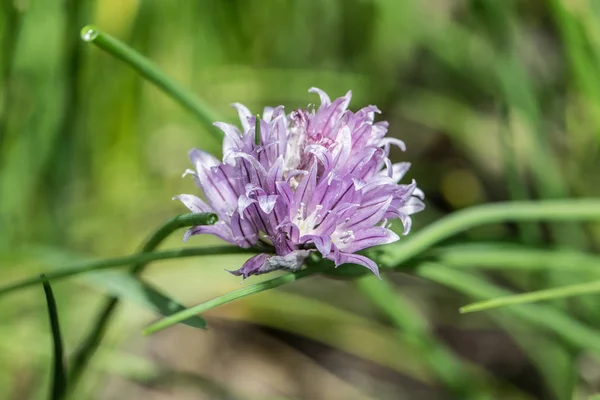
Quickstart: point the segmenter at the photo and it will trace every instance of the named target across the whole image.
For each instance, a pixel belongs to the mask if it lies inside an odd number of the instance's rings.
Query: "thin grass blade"
[[[514,305],[524,304],[547,300],[553,300],[576,296],[595,294],[600,294],[600,280],[581,284],[568,285],[563,287],[541,290],[515,295],[502,297],[473,303],[460,308],[460,313],[467,313]]]
[[[51,286],[42,273],[41,277],[46,300],[53,342],[53,354],[52,383],[49,400],[62,400],[66,394],[67,382],[64,352],[57,307]]]
[[[199,304],[161,320],[147,327],[143,332],[146,335],[152,334],[179,323],[193,316],[219,306],[247,296],[278,287],[321,272],[326,268],[324,267],[315,266],[296,272],[288,274],[269,280],[252,285],[226,294]]]

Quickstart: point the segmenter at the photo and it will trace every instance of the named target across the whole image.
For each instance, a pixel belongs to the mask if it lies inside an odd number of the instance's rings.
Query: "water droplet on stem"
[[[93,41],[98,35],[98,31],[95,27],[91,26],[87,26],[82,29],[81,33],[81,37],[83,41],[89,42]]]

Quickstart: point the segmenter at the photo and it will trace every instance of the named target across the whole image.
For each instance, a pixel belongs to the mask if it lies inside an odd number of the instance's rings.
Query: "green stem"
[[[578,199],[576,200],[550,200],[535,202],[508,202],[476,206],[456,212],[428,226],[407,240],[395,246],[387,246],[385,251],[380,257],[381,264],[391,267],[398,266],[421,252],[442,241],[456,234],[477,226],[494,223],[514,221],[575,221],[600,220],[600,200],[594,199]]]
[[[81,29],[81,36],[84,41],[92,43],[117,58],[125,62],[138,72],[139,74],[159,88],[185,108],[194,114],[210,133],[220,142],[222,138],[221,132],[213,126],[213,122],[219,120],[215,112],[205,103],[184,89],[178,84],[159,70],[153,63],[136,51],[117,39],[103,32],[93,25],[88,25]]]
[[[569,285],[563,287],[547,289],[520,294],[506,296],[478,302],[470,304],[459,309],[460,313],[467,313],[507,306],[536,302],[546,300],[560,299],[568,297],[590,294],[598,294],[600,291],[600,280],[596,281],[579,284]]]
[[[593,350],[596,354],[600,354],[600,332],[590,328],[560,311],[550,307],[546,307],[542,305],[527,304],[507,310],[497,310],[496,312],[514,316],[536,326],[552,332],[579,349]],[[417,274],[422,277],[438,283],[478,300],[509,295],[510,293],[476,276],[455,269],[451,269],[436,263],[424,263],[417,268]]]
[[[78,381],[82,375],[91,358],[100,344],[112,317],[119,303],[119,298],[114,296],[107,299],[94,324],[88,335],[73,356],[70,377],[71,387],[75,387]],[[212,225],[217,222],[217,218],[216,214],[210,213],[197,213],[176,216],[168,221],[150,236],[141,249],[141,254],[149,253],[156,249],[163,240],[176,230],[183,227],[202,225]],[[131,274],[136,277],[140,275],[149,262],[137,261],[130,269]]]
[[[50,285],[42,273],[41,277],[47,305],[53,342],[53,369],[52,388],[49,397],[50,400],[59,400],[63,399],[66,393],[67,384],[66,373],[66,369],[64,363],[64,352],[57,307],[51,286]]]
[[[217,215],[212,213],[193,213],[191,214],[185,214],[177,216],[169,220],[149,237],[141,249],[141,253],[149,253],[156,249],[160,243],[176,230],[180,228],[201,225],[214,225],[218,220]],[[139,274],[147,264],[147,262],[138,262],[132,267],[131,272],[133,274]]]
[[[137,253],[132,255],[117,258],[86,262],[62,269],[56,272],[47,273],[47,279],[51,281],[56,281],[83,273],[149,262],[163,260],[200,256],[223,255],[247,253],[256,253],[256,249],[245,249],[233,246],[216,246],[218,247],[177,249],[148,253]],[[39,284],[43,280],[38,277],[31,277],[0,288],[0,296],[21,289]]]
[[[213,299],[204,302],[168,317],[160,320],[144,329],[143,334],[148,335],[160,331],[183,321],[188,318],[219,306],[250,295],[278,287],[321,272],[328,268],[324,266],[313,266],[300,271],[288,274],[233,291]]]

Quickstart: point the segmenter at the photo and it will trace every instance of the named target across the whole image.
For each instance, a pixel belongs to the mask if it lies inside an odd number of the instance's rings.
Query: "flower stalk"
[[[217,120],[216,113],[206,103],[183,88],[175,81],[160,71],[156,65],[136,51],[117,39],[92,25],[87,25],[81,29],[81,37],[83,41],[91,43],[127,64],[135,70],[144,78],[156,86],[194,115],[204,126],[214,139],[221,141],[223,137],[219,130],[215,129],[213,122]]]

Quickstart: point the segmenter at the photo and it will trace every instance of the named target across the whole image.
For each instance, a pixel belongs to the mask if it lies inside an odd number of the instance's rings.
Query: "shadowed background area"
[[[319,101],[308,89],[317,86],[337,98],[352,89],[352,110],[375,103],[390,123],[389,135],[406,141],[407,152],[393,151],[391,161],[411,161],[408,179],[415,179],[426,194],[427,210],[414,216],[411,235],[450,212],[479,204],[511,200],[598,197],[600,118],[600,8],[596,2],[557,0],[213,0],[191,1],[111,0],[81,1],[1,0],[0,22],[0,283],[4,284],[80,261],[131,254],[158,225],[187,209],[170,198],[179,193],[198,193],[191,179],[180,176],[190,165],[186,153],[195,146],[219,155],[221,146],[193,116],[119,60],[80,40],[79,30],[89,22],[138,50],[230,122],[237,120],[231,102],[242,102],[254,112],[283,103],[288,111]],[[352,279],[315,277],[240,300],[207,312],[208,332],[180,325],[152,336],[142,338],[141,328],[158,317],[118,284],[121,271],[95,272],[53,284],[67,353],[71,353],[87,332],[107,293],[125,297],[98,353],[74,391],[74,399],[551,399],[586,399],[600,388],[600,299],[588,296],[460,316],[457,308],[474,300],[600,279],[600,261],[593,256],[600,234],[597,223],[531,223],[492,224],[472,229],[444,243],[446,247],[382,275],[394,291],[380,294],[396,316],[390,320]],[[0,400],[42,399],[48,395],[51,341],[41,285],[0,298]],[[223,270],[238,268],[248,256],[223,255],[153,263],[143,277],[185,304],[195,304],[241,287],[240,281]],[[413,271],[431,257],[451,273],[433,280]],[[207,246],[221,243],[216,238],[194,236],[186,246]],[[183,231],[171,237],[162,248],[181,248]],[[523,246],[539,253],[520,256]],[[254,276],[245,285],[266,279]]]

